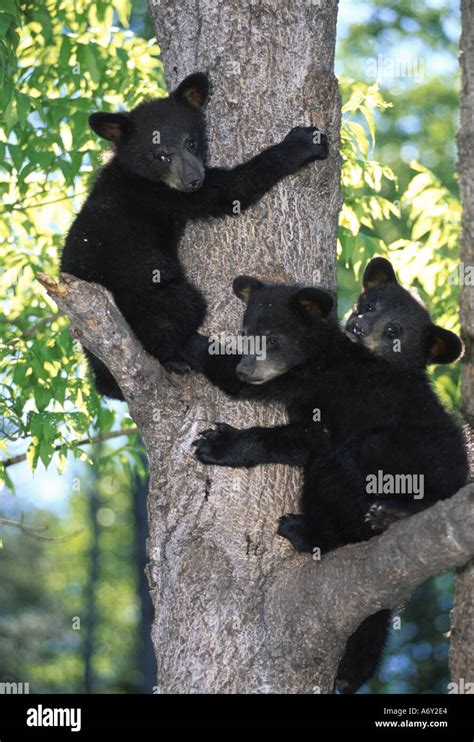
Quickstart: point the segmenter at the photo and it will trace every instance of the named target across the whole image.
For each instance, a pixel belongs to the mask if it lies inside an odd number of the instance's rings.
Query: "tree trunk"
[[[461,246],[461,261],[465,267],[474,267],[474,124],[473,120],[474,102],[474,7],[471,0],[461,0],[462,32],[460,43],[460,55],[462,82],[460,106],[461,114],[460,129],[458,135],[458,170],[463,211]],[[461,570],[456,579],[455,594],[455,604],[452,614],[452,624],[450,656],[451,679],[459,684],[462,677],[467,682],[474,682],[474,562]],[[465,416],[469,425],[471,469],[471,478],[474,473],[472,454],[472,429],[474,425],[474,288],[470,285],[462,285],[460,303],[462,334],[465,347],[465,352],[461,367],[463,406]]]
[[[457,138],[458,150],[457,172],[459,176],[461,199],[463,210],[461,244],[461,260],[465,267],[474,265],[474,179],[473,175],[474,161],[474,124],[473,120],[474,100],[474,7],[471,0],[461,0],[462,32],[460,42],[460,58],[462,81],[460,103],[460,127]],[[464,414],[471,427],[474,427],[474,291],[471,285],[462,284],[460,304],[462,333],[465,349],[462,365],[462,386]]]
[[[315,124],[330,136],[331,158],[285,181],[255,207],[238,218],[190,225],[180,251],[190,277],[205,291],[209,308],[206,329],[209,333],[236,332],[240,325],[241,305],[231,294],[232,279],[241,272],[335,287],[337,222],[340,205],[340,159],[339,154],[340,98],[333,70],[336,33],[337,2],[314,3],[307,0],[259,2],[232,0],[149,1],[170,89],[191,71],[208,70],[214,90],[207,113],[211,164],[234,165],[282,138],[294,125]],[[178,382],[178,393],[163,400],[155,434],[161,462],[151,462],[149,575],[156,614],[153,636],[158,663],[158,688],[164,693],[310,692],[314,684],[331,691],[334,668],[297,668],[280,654],[279,637],[266,628],[263,609],[265,597],[275,573],[284,571],[291,547],[276,535],[277,519],[285,512],[297,510],[300,473],[283,467],[261,467],[243,471],[203,466],[193,459],[191,445],[198,432],[220,419],[242,428],[257,424],[274,425],[283,419],[280,411],[230,401],[203,380],[193,377],[191,382]]]

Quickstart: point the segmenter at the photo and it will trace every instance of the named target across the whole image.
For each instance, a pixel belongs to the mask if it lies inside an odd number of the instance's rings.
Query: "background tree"
[[[460,273],[461,284],[461,312],[462,334],[465,346],[465,354],[462,364],[462,376],[463,410],[470,427],[471,445],[474,422],[474,305],[472,281],[467,279],[468,272],[474,269],[474,128],[473,120],[474,102],[474,10],[472,2],[468,0],[462,0],[462,34],[460,43],[462,79],[461,100],[461,123],[457,141],[459,154],[458,169],[463,209],[461,251],[461,264],[465,268]],[[450,661],[452,680],[459,683],[461,678],[466,682],[472,682],[474,669],[474,563],[470,563],[457,575],[455,593],[455,605],[452,615],[452,633]],[[471,475],[474,470],[471,456]]]

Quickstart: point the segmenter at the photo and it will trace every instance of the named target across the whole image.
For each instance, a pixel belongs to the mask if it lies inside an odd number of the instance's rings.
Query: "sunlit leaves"
[[[348,99],[343,108],[344,115],[341,133],[343,161],[342,178],[343,204],[340,217],[338,248],[339,263],[338,276],[341,315],[346,312],[357,293],[362,270],[368,260],[376,254],[387,255],[393,262],[403,284],[415,288],[428,306],[434,318],[448,329],[459,331],[458,318],[458,301],[459,287],[454,279],[458,257],[458,246],[461,218],[461,208],[458,198],[442,185],[429,169],[416,162],[409,164],[414,174],[402,196],[397,196],[395,175],[390,168],[372,159],[369,142],[374,140],[373,119],[374,110],[387,110],[378,88],[361,83],[351,86],[343,81],[343,90]],[[433,374],[439,394],[449,406],[459,405],[458,368],[449,366],[434,368]],[[408,226],[409,236],[386,243],[380,236],[378,226],[393,219]],[[389,193],[396,198],[388,198]]]
[[[6,441],[23,441],[30,465],[55,463],[62,469],[67,451],[82,458],[87,454],[76,442],[94,434],[109,433],[119,422],[114,412],[97,397],[87,376],[82,355],[72,341],[65,318],[58,315],[56,307],[35,280],[36,271],[56,274],[62,241],[85,196],[92,175],[104,149],[88,126],[88,115],[98,109],[131,108],[146,96],[164,95],[162,70],[157,43],[136,36],[127,29],[131,6],[130,0],[67,3],[60,0],[2,0],[0,11],[0,48],[3,83],[0,87],[0,197],[4,214],[0,222],[0,300],[4,319],[0,323],[0,380],[6,393],[0,394],[0,416]],[[125,447],[133,442],[127,436]]]
[[[344,198],[340,221],[340,225],[356,236],[363,227],[373,230],[374,222],[390,218],[391,214],[398,215],[398,205],[381,195],[383,180],[396,181],[392,171],[369,156],[375,142],[374,109],[384,110],[389,106],[383,99],[377,86],[358,84],[347,89],[349,98],[343,107],[343,121],[341,131],[341,142],[343,159],[342,176],[342,183]],[[344,254],[349,257],[347,249]]]

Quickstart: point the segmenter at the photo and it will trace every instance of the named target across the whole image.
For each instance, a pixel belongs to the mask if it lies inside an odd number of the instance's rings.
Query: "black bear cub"
[[[221,216],[244,210],[253,204],[283,178],[294,173],[312,161],[326,158],[328,153],[326,137],[313,127],[298,127],[292,130],[282,142],[269,148],[251,160],[232,169],[206,168],[207,144],[203,108],[208,98],[209,84],[206,74],[196,73],[187,77],[169,97],[143,103],[129,113],[95,113],[89,119],[91,127],[100,136],[114,143],[115,153],[111,161],[101,169],[90,194],[71,228],[63,250],[61,270],[82,279],[101,284],[111,291],[119,308],[145,349],[171,370],[182,371],[187,369],[180,352],[204,320],[206,306],[202,294],[187,278],[179,261],[177,248],[188,220]],[[89,353],[88,357],[95,374],[97,389],[108,396],[124,399],[120,389],[104,365]]]
[[[228,466],[252,466],[263,463],[280,463],[305,467],[300,513],[282,516],[278,530],[298,551],[327,550],[367,539],[396,520],[452,495],[466,483],[468,468],[462,433],[440,403],[432,389],[426,373],[426,364],[454,362],[463,348],[457,335],[433,324],[426,309],[398,284],[390,262],[378,257],[369,263],[364,275],[364,289],[344,333],[333,314],[333,300],[329,293],[317,288],[267,284],[250,277],[238,277],[234,283],[234,292],[247,303],[243,321],[244,334],[266,338],[266,357],[210,355],[196,348],[195,367],[230,395],[286,404],[289,423],[280,427],[239,430],[224,424],[203,433],[196,443],[196,455],[203,463]],[[350,639],[338,671],[338,687],[345,692],[353,692],[373,674],[388,634],[389,611],[382,611],[365,620]]]

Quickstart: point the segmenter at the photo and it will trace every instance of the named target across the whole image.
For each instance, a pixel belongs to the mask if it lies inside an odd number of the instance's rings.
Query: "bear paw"
[[[287,135],[284,141],[293,142],[298,145],[298,153],[302,158],[302,163],[306,164],[315,160],[323,160],[327,158],[329,152],[327,136],[314,126],[307,127],[299,126],[293,128]]]
[[[169,373],[176,373],[182,375],[189,373],[191,369],[190,365],[184,361],[178,360],[176,361],[171,361],[164,364],[165,370]]]
[[[365,516],[364,521],[373,531],[381,532],[385,530],[398,519],[394,512],[390,509],[386,508],[383,503],[376,502],[371,505]]]
[[[217,423],[215,428],[202,431],[197,439],[192,443],[195,447],[195,455],[198,460],[205,464],[227,466],[231,466],[235,463],[232,454],[232,450],[239,437],[241,431],[225,423]]]

